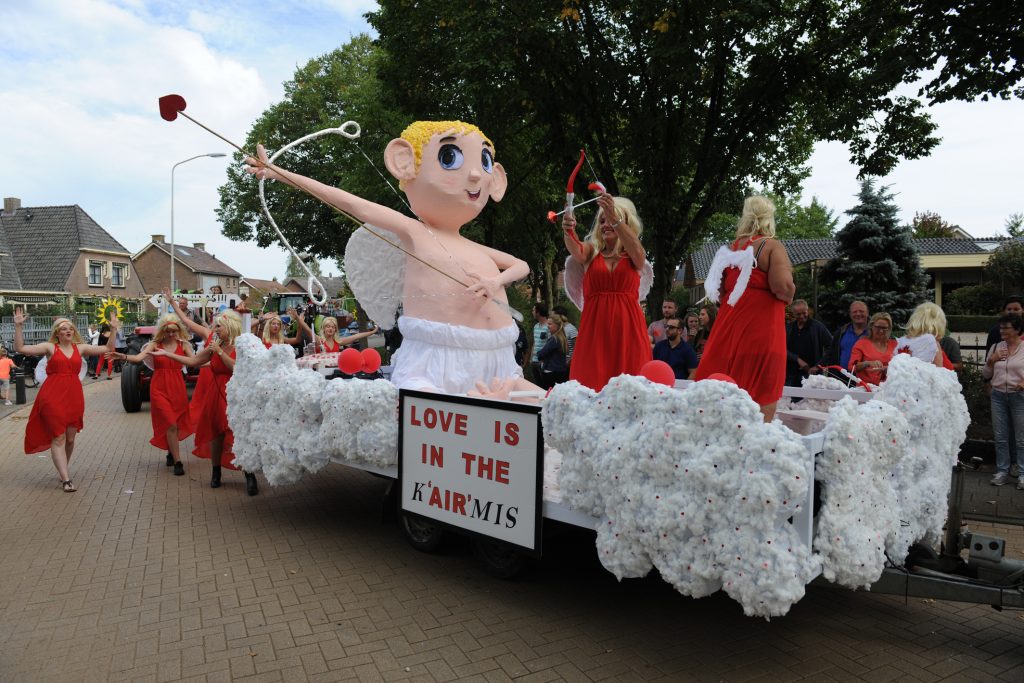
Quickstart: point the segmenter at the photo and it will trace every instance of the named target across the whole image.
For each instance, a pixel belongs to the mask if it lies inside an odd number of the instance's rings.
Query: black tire
[[[444,529],[438,524],[429,519],[416,514],[402,511],[400,515],[399,523],[404,537],[412,547],[421,552],[428,553],[435,552],[443,542],[446,534]]]
[[[141,366],[134,363],[127,363],[121,375],[121,397],[124,410],[128,413],[138,412],[141,408],[142,402],[142,389],[140,380]]]
[[[490,539],[476,538],[473,542],[473,550],[476,557],[482,564],[487,573],[497,578],[506,580],[511,579],[520,574],[525,569],[528,559],[523,553],[510,544]]]
[[[35,373],[34,368],[28,372],[24,376],[24,383],[26,387],[32,388],[37,387],[39,383],[36,377]]]

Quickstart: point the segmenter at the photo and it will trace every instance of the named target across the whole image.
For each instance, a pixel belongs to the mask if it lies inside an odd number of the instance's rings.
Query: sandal
[[[68,480],[66,481],[61,481],[61,486],[64,492],[70,493],[78,491],[72,482],[72,480]]]

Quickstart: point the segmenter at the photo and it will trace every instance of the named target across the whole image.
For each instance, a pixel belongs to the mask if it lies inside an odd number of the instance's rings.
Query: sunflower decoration
[[[102,300],[97,309],[97,319],[100,324],[110,324],[111,318],[111,313],[115,313],[119,320],[123,320],[122,300],[116,297],[111,296]]]

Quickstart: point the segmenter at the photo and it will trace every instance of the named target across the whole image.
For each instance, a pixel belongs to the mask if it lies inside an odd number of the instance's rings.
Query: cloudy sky
[[[197,154],[232,151],[227,145],[183,119],[168,124],[158,116],[157,97],[174,91],[186,97],[190,114],[234,141],[242,142],[254,118],[282,96],[282,85],[298,66],[369,29],[361,15],[375,6],[370,0],[306,0],[302,3],[255,3],[236,0],[163,2],[136,0],[25,0],[5,3],[0,42],[0,196],[21,198],[23,206],[79,205],[128,249],[136,252],[149,242],[151,233],[170,233],[170,174],[172,165]],[[1018,133],[1024,117],[1024,102],[954,103],[932,108],[944,142],[929,159],[902,164],[885,182],[891,184],[908,222],[916,211],[932,210],[977,236],[999,233],[1008,214],[1024,210],[1020,167],[1024,158],[1024,137]],[[284,275],[285,252],[221,238],[214,210],[227,159],[201,158],[179,167],[175,175],[175,234],[177,243],[206,242],[207,249],[244,274],[261,279]],[[821,145],[812,158],[813,174],[805,189],[839,213],[853,206],[857,183],[843,146]]]

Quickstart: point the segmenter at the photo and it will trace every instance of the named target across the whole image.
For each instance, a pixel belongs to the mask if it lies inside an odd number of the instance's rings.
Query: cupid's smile
[[[475,191],[467,191],[467,195],[468,194],[470,199],[474,201],[478,199],[481,193],[480,189]]]

